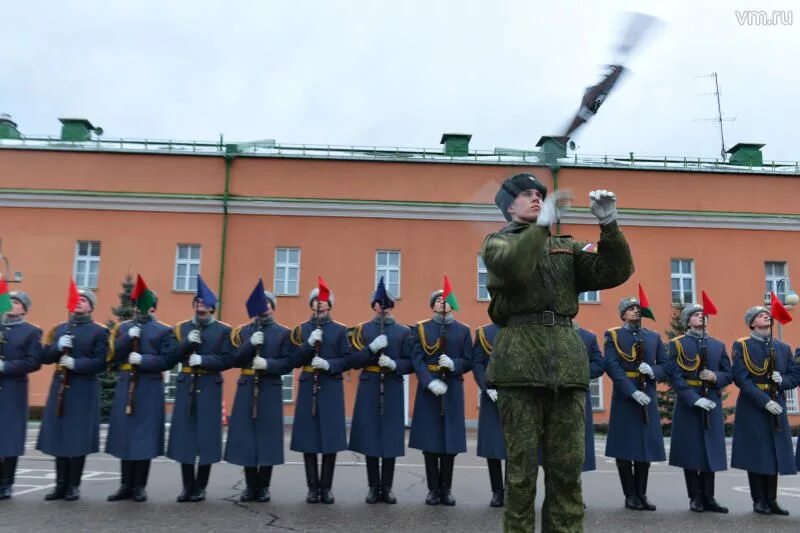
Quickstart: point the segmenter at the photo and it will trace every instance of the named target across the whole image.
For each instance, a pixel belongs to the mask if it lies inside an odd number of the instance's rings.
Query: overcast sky
[[[717,115],[713,90],[712,71],[719,73],[723,113],[737,120],[725,123],[726,146],[741,142],[765,142],[765,160],[800,160],[797,130],[799,119],[800,6],[793,9],[791,25],[740,25],[736,10],[791,10],[792,1],[592,1],[538,2],[530,0],[334,0],[192,1],[25,0],[0,3],[4,42],[0,48],[0,112],[10,113],[24,135],[59,133],[58,116],[85,117],[105,129],[105,137],[215,140],[221,132],[229,142],[271,139],[289,143],[418,147],[437,147],[443,131],[473,133],[472,148],[532,148],[541,135],[559,133],[576,111],[585,87],[596,83],[613,54],[625,11],[637,10],[660,17],[664,23],[657,35],[628,63],[631,70],[593,120],[575,138],[581,154],[612,154],[718,156],[720,145],[717,125],[699,120]]]

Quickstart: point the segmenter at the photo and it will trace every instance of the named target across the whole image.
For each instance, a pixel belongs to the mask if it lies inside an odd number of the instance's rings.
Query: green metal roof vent
[[[540,161],[541,161],[547,164],[555,164],[559,158],[566,158],[567,143],[569,140],[569,136],[542,136],[535,146],[540,147],[539,155]]]
[[[62,125],[61,136],[61,140],[77,142],[87,141],[91,140],[91,132],[94,131],[98,136],[103,134],[103,128],[93,126],[89,120],[80,118],[58,118]]]
[[[13,121],[10,115],[4,113],[0,113],[0,139],[19,139],[23,138],[17,128],[17,124]]]
[[[763,166],[763,155],[760,149],[766,144],[750,143],[738,143],[726,151],[731,155],[728,163],[732,165],[751,166]]]
[[[450,133],[444,133],[439,143],[444,145],[444,154],[453,157],[469,155],[469,143],[472,136],[471,134]]]

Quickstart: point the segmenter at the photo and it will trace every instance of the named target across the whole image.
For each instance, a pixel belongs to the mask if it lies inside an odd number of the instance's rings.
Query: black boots
[[[250,502],[255,500],[258,482],[258,471],[257,467],[244,467],[244,471],[246,487],[240,496],[239,501],[242,502]]]
[[[722,506],[716,501],[714,496],[715,492],[715,476],[714,472],[700,472],[700,485],[702,489],[704,510],[718,513],[727,514],[729,511],[727,507]]]
[[[656,511],[656,506],[649,502],[646,495],[647,489],[647,485],[650,463],[646,462],[634,462],[634,477],[636,489],[636,493],[640,502],[642,505],[643,510],[652,511]]]
[[[395,458],[381,458],[374,456],[366,456],[366,461],[368,485],[368,493],[365,499],[366,504],[373,504],[382,501],[389,504],[396,504],[397,500],[392,491],[395,463]]]
[[[132,480],[132,499],[136,502],[143,502],[147,500],[147,495],[145,489],[148,480],[151,461],[149,460],[140,460],[135,462]]]
[[[336,500],[331,492],[336,458],[336,453],[322,454],[322,464],[320,482],[320,490],[319,499],[321,503],[328,504],[333,504]]]
[[[440,496],[439,489],[440,485],[439,464],[439,455],[425,452],[423,452],[425,462],[426,478],[427,484],[429,491],[426,497],[425,504],[428,505],[438,505],[440,502]]]
[[[765,475],[748,472],[748,478],[750,486],[751,496],[753,500],[753,511],[759,514],[775,514],[781,516],[788,516],[790,512],[780,507],[777,502],[777,493],[778,475]]]
[[[195,475],[195,465],[190,463],[186,464],[181,463],[181,472],[183,488],[176,500],[181,503],[188,502],[199,502],[205,500],[206,494],[206,489],[210,476],[211,464],[202,465],[197,465],[197,470]]]
[[[308,503],[319,503],[319,472],[316,454],[310,454],[307,453],[303,454],[304,458],[305,469],[308,491],[306,501]]]
[[[55,457],[56,482],[55,487],[50,493],[46,494],[44,498],[46,501],[50,501],[63,499],[66,492],[66,481],[68,458],[64,457]]]
[[[441,504],[448,506],[454,506],[456,503],[451,491],[454,465],[455,455],[442,455],[440,463],[440,491],[439,495]]]
[[[271,500],[270,489],[272,470],[273,466],[269,465],[270,466],[263,466],[259,467],[257,478],[258,486],[256,492],[256,501],[262,503],[268,502]]]
[[[80,492],[79,488],[85,463],[85,456],[67,458],[66,490],[63,499],[66,501],[77,501],[80,497]]]
[[[0,461],[0,500],[11,499],[12,489],[15,479],[15,474],[18,458],[19,457],[6,457]]]
[[[712,472],[702,472],[684,469],[684,474],[686,482],[687,490],[690,500],[690,510],[694,512],[702,512],[707,511],[725,514],[728,513],[728,509],[720,505],[714,498],[715,480],[715,474]]]
[[[191,498],[191,502],[199,502],[205,500],[206,496],[206,489],[210,476],[211,464],[200,464],[197,468],[197,473],[195,479],[194,490]]]
[[[128,499],[132,497],[133,474],[135,465],[135,461],[123,460],[121,462],[121,480],[120,485],[116,492],[107,497],[107,501],[112,502]]]
[[[181,463],[182,490],[175,501],[181,503],[190,502],[194,491],[195,484],[194,473],[194,464],[189,464]]]
[[[632,462],[623,460],[617,460],[616,463],[620,480],[625,498],[625,508],[633,510],[643,510],[644,508],[636,493],[636,486],[633,471],[633,466]]]
[[[487,459],[491,488],[493,496],[490,502],[490,507],[504,507],[504,488],[502,472],[502,464],[500,459]]]

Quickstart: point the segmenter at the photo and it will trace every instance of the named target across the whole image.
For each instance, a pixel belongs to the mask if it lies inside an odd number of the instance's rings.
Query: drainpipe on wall
[[[228,145],[224,156],[225,166],[225,180],[224,191],[222,200],[223,210],[223,216],[219,272],[218,291],[218,299],[217,318],[221,320],[224,299],[223,295],[227,242],[228,214],[228,206],[230,187],[231,167],[236,154],[235,145]]]

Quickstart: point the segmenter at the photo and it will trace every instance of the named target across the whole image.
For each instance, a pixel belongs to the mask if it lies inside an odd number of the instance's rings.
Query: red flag
[[[318,296],[317,298],[319,302],[329,302],[330,295],[330,291],[327,285],[321,277],[322,276],[318,276]]]
[[[705,291],[702,291],[702,306],[705,314],[710,316],[711,315],[715,315],[719,312],[716,307],[710,298]]]
[[[640,308],[642,317],[646,317],[655,320],[654,315],[650,307],[649,301],[647,297],[641,284],[638,284],[638,288]]]
[[[792,321],[792,318],[788,311],[784,306],[774,291],[771,291],[771,295],[770,299],[771,303],[771,314],[773,319],[779,322],[784,325]]]
[[[70,313],[74,312],[78,304],[80,296],[78,292],[77,286],[72,278],[70,278],[70,283],[68,293],[67,305],[67,309]]]

